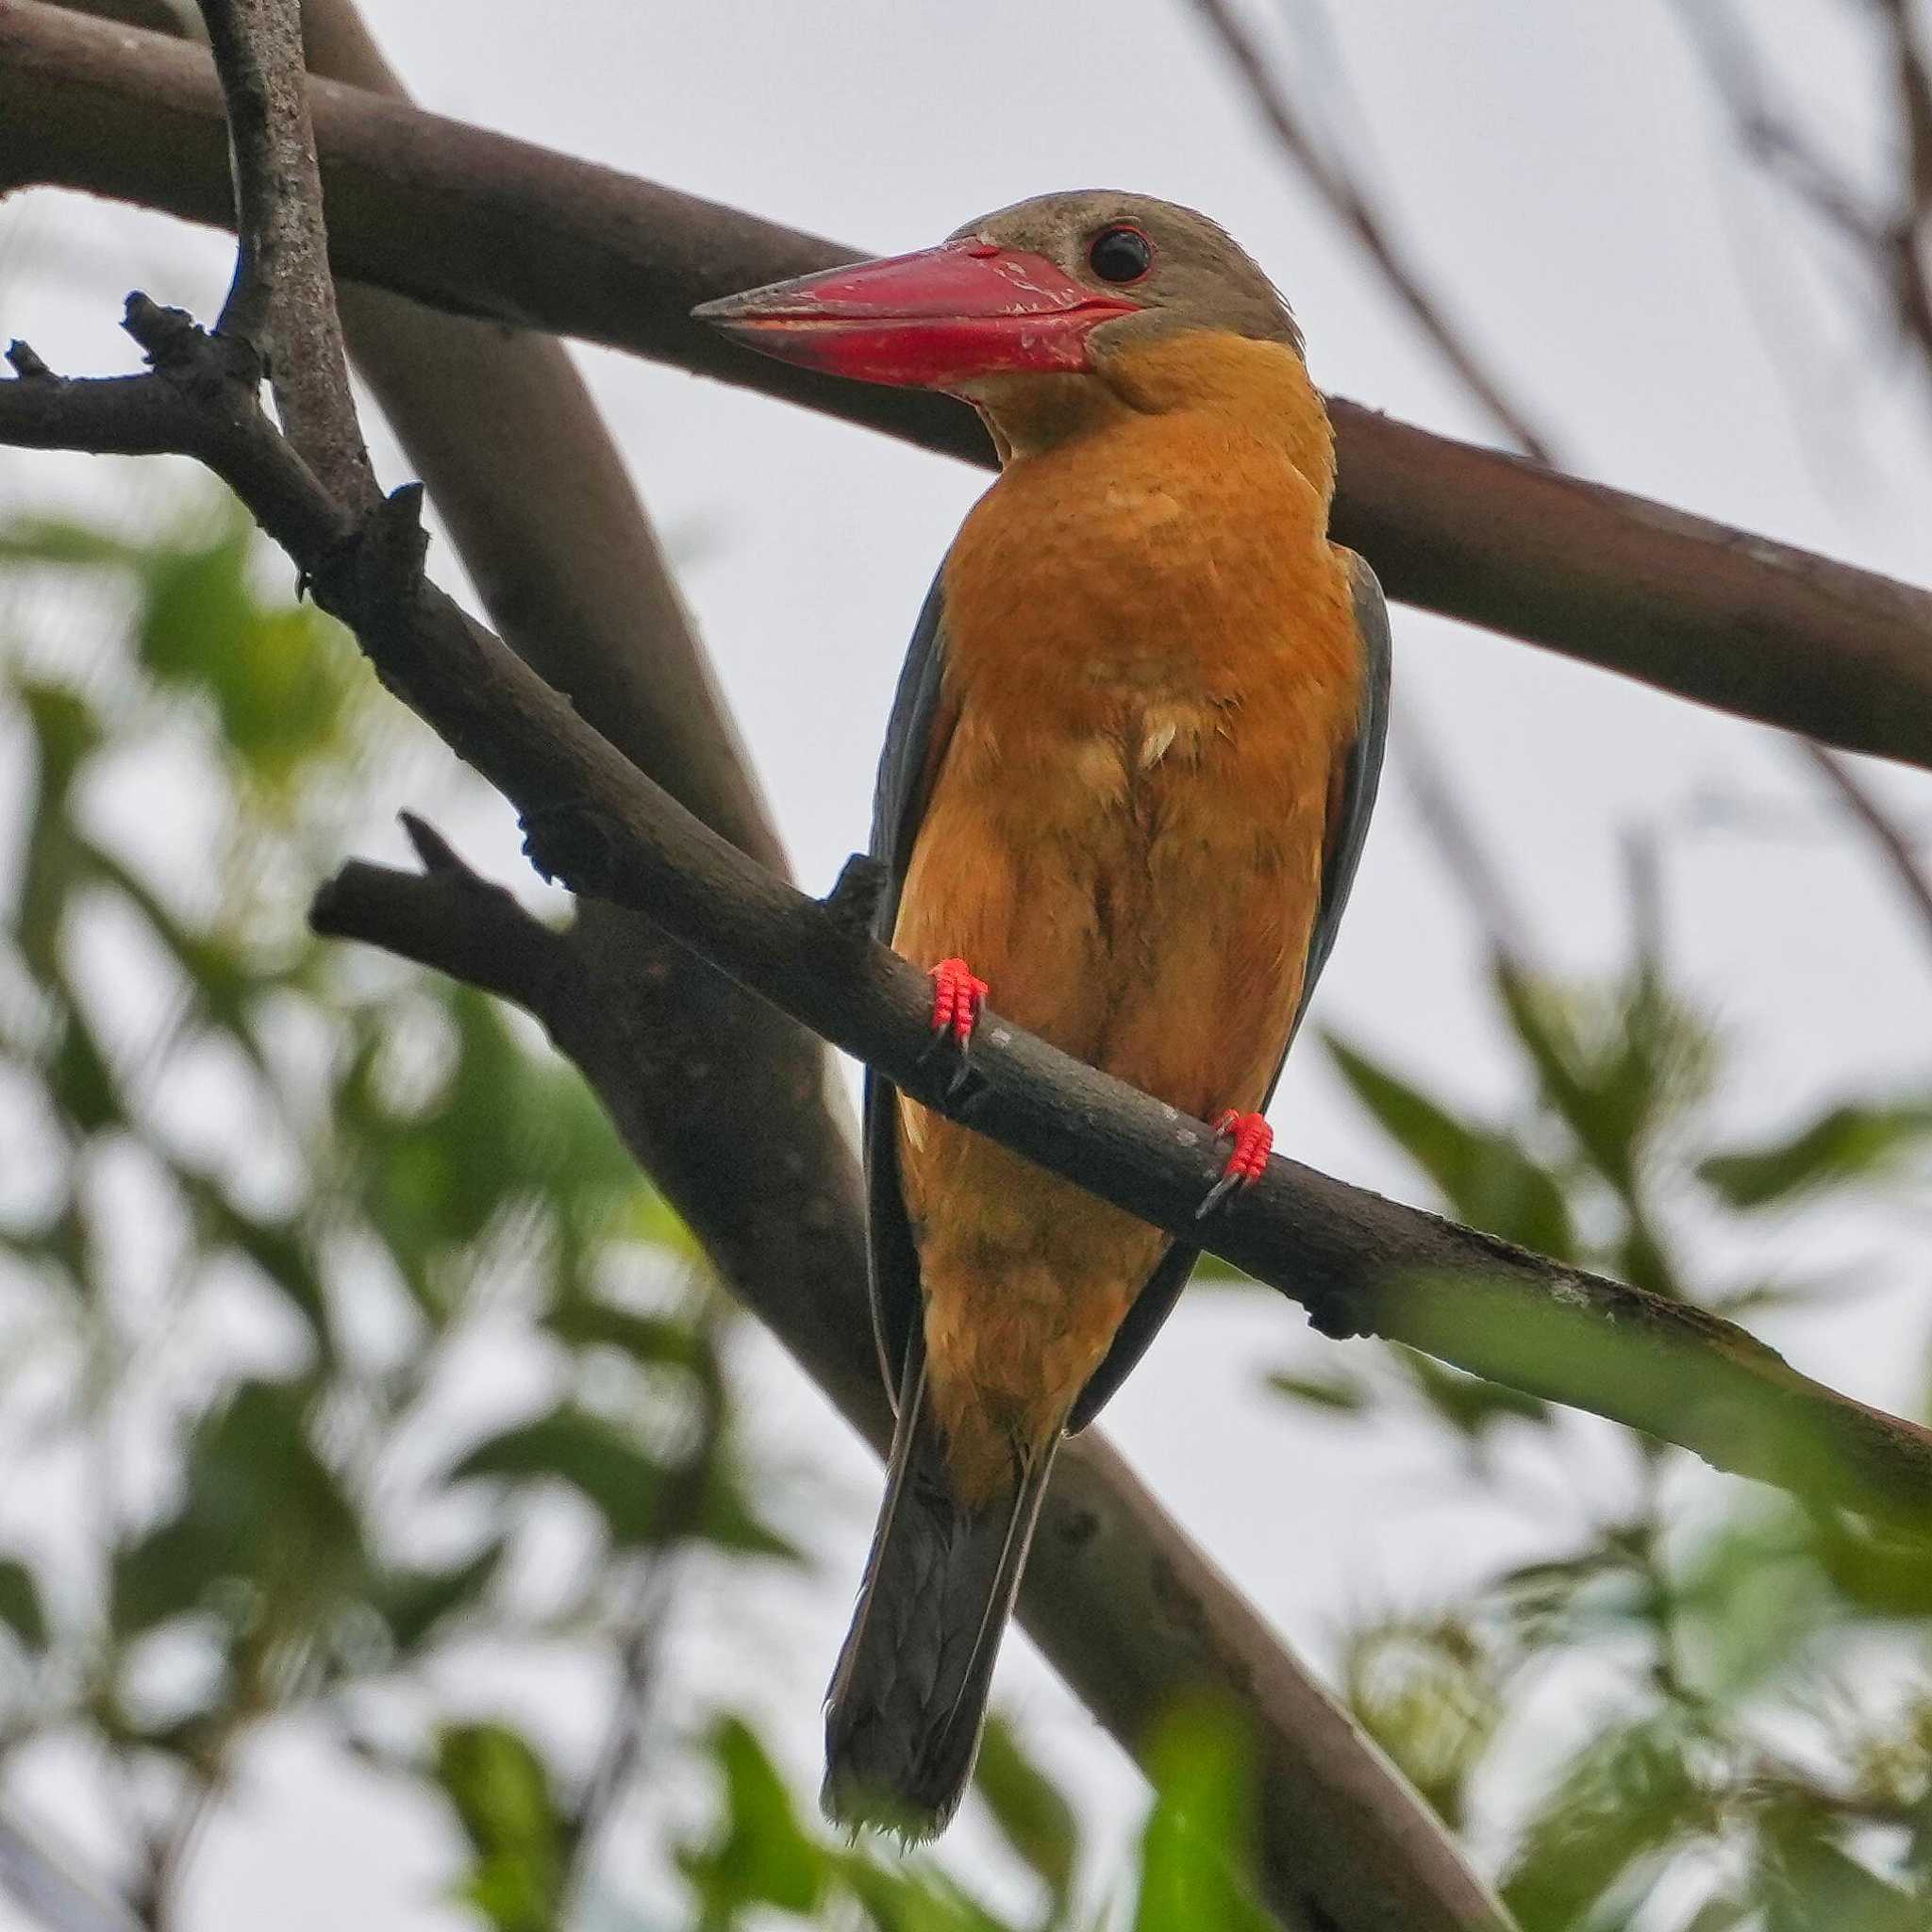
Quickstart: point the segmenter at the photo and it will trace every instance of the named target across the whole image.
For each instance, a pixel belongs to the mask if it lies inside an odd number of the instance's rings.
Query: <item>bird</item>
[[[958,531],[922,609],[897,689],[876,784],[871,850],[883,877],[874,933],[933,977],[933,1034],[964,1072],[987,1002],[1010,1022],[1215,1128],[1228,1153],[1201,1212],[1217,1215],[1265,1169],[1273,1136],[1263,1113],[1336,933],[1361,852],[1383,756],[1391,656],[1385,600],[1366,560],[1329,539],[1335,437],[1292,312],[1258,265],[1207,216],[1142,194],[1082,190],[1037,196],[968,223],[937,247],[806,275],[702,305],[694,314],[749,348],[838,377],[947,392],[977,409],[1002,467]],[[998,1650],[1058,1447],[1096,1414],[1150,1344],[1199,1252],[867,1075],[863,1115],[871,1300],[895,1422],[886,1493],[852,1624],[827,1694],[824,1808],[836,1823],[923,1840],[944,1830],[971,1780]]]

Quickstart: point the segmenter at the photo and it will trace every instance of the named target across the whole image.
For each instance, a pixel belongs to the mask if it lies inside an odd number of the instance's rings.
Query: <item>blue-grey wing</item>
[[[942,580],[937,575],[920,613],[899,680],[876,779],[870,854],[884,869],[885,882],[874,916],[874,936],[889,944],[894,929],[908,865],[951,726],[942,697],[944,641]],[[922,1307],[918,1255],[903,1201],[898,1167],[895,1097],[890,1084],[868,1068],[863,1085],[863,1154],[868,1209],[869,1278],[875,1336],[888,1391],[897,1398],[908,1341]]]
[[[1357,734],[1340,767],[1330,816],[1321,892],[1295,1023],[1297,1030],[1322,971],[1333,948],[1358,864],[1379,783],[1386,744],[1391,676],[1391,640],[1386,603],[1378,581],[1365,558],[1345,551],[1351,576],[1354,618],[1363,657],[1364,677]]]
[[[1331,953],[1357,867],[1378,784],[1386,742],[1391,664],[1391,635],[1386,605],[1378,581],[1365,559],[1351,552],[1347,555],[1356,626],[1363,657],[1363,684],[1357,731],[1336,772],[1332,790],[1321,890],[1295,1021],[1267,1090],[1271,1097],[1323,968]],[[1177,1300],[1199,1252],[1177,1244],[1167,1252],[1124,1320],[1106,1357],[1075,1404],[1069,1428],[1079,1429],[1091,1421],[1141,1357]]]

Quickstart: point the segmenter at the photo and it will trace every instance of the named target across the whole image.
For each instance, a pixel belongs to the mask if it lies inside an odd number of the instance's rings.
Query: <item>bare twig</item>
[[[1476,830],[1464,803],[1445,773],[1425,732],[1418,725],[1412,704],[1392,721],[1397,761],[1415,800],[1424,835],[1434,844],[1445,871],[1458,886],[1480,923],[1491,949],[1524,971],[1530,958],[1527,924]]]
[[[416,875],[359,862],[344,866],[317,895],[309,916],[315,931],[328,937],[354,937],[379,930],[389,950],[538,1011],[557,1010],[589,995],[575,952],[566,939],[528,913],[506,889],[476,874],[425,823],[406,812],[404,823],[425,871]]]
[[[1227,0],[1192,0],[1193,7],[1226,56],[1252,102],[1287,158],[1365,254],[1383,280],[1471,396],[1520,450],[1544,464],[1554,463],[1551,442],[1489,368],[1459,328],[1452,324],[1355,175],[1316,140],[1247,25]]]
[[[1905,833],[1880,803],[1875,793],[1857,776],[1847,760],[1810,741],[1797,741],[1797,750],[1836,791],[1849,812],[1866,830],[1928,939],[1932,939],[1932,881]]]
[[[1774,101],[1750,42],[1727,8],[1685,2],[1679,8],[1741,153],[1783,187],[1847,248],[1877,286],[1899,335],[1923,362],[1932,366],[1932,79],[1917,42],[1909,0],[1875,0],[1873,9],[1888,36],[1903,140],[1901,176],[1894,192],[1879,201],[1854,182],[1813,136]]]
[[[645,1728],[653,1701],[664,1623],[669,1610],[675,1580],[675,1558],[668,1554],[658,1556],[639,1586],[632,1620],[616,1645],[620,1692],[598,1757],[570,1824],[571,1857],[566,1881],[565,1920],[571,1922],[590,1882],[597,1850],[620,1803],[632,1787],[642,1764]]]
[[[365,508],[378,494],[349,389],[346,356],[332,294],[319,175],[308,115],[298,0],[202,0],[202,10],[227,108],[240,242],[234,279],[216,331],[249,341],[263,357],[288,441],[341,504]]]
[[[1932,595],[1799,550],[1425,432],[1334,398],[1341,472],[1333,533],[1369,557],[1392,596],[1514,635],[1697,700],[1841,745],[1932,767]],[[820,408],[954,455],[990,462],[991,452],[970,411],[936,397],[821,378],[725,344],[688,319],[695,301],[852,258],[851,250],[525,144],[320,82],[310,87],[317,134],[329,164],[331,248],[339,271],[472,315],[582,336]],[[0,8],[0,180],[81,186],[216,224],[228,219],[219,101],[203,56],[160,39],[73,17],[29,0]]]

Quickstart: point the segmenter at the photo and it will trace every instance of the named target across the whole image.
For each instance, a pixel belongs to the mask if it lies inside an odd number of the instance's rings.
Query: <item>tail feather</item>
[[[875,1824],[921,1839],[941,1831],[963,1796],[976,1755],[994,1662],[1012,1606],[1053,1460],[1050,1448],[1007,1494],[976,1512],[964,1509],[953,1497],[943,1459],[943,1436],[927,1402],[922,1346],[915,1336],[902,1394],[887,1492],[853,1624],[827,1694],[827,1769],[821,1801],[828,1816],[843,1825]]]

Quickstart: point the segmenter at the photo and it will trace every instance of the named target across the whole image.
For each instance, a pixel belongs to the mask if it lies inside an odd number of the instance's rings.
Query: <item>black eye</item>
[[[1153,248],[1146,236],[1137,228],[1123,225],[1104,228],[1091,242],[1088,258],[1091,268],[1103,280],[1117,284],[1132,283],[1145,275],[1153,265]]]

